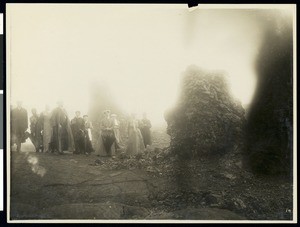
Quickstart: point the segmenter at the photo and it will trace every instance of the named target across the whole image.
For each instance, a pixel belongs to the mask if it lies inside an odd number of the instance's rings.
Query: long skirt
[[[114,132],[109,132],[103,131],[99,133],[99,135],[96,146],[96,155],[101,156],[110,156],[115,155],[115,150],[112,146],[115,140],[113,133]]]
[[[84,147],[85,153],[90,153],[94,151],[93,146],[92,148],[92,143],[90,135],[89,131],[90,132],[91,131],[85,130],[85,134],[84,141],[85,139],[84,143]]]
[[[56,126],[53,127],[53,131],[51,139],[50,148],[50,149],[52,152],[56,151],[60,153],[67,150],[70,152],[74,152],[75,150],[74,140],[70,126],[68,125],[64,127],[60,127],[56,125]]]
[[[136,155],[136,154],[144,152],[145,148],[143,140],[142,135],[139,129],[135,130],[131,130],[129,133],[128,145],[127,146],[126,153],[129,155]]]
[[[148,145],[151,145],[151,132],[149,128],[142,128],[141,130],[141,134],[142,134],[145,147]]]
[[[80,154],[85,153],[85,135],[83,131],[79,130],[78,131],[73,133],[74,137],[75,148],[75,152],[73,153]]]
[[[115,140],[114,147],[116,148],[120,148],[121,147],[120,143],[121,145],[121,141],[120,132],[118,128],[116,128],[112,131],[114,132]]]
[[[42,137],[41,133],[31,133],[29,138],[30,138],[31,141],[35,148],[36,152],[39,152],[42,147]]]
[[[50,120],[46,119],[48,120],[45,120],[44,124],[43,135],[43,144],[44,152],[48,152],[49,150],[50,143],[51,141],[52,133],[52,129],[51,125]]]

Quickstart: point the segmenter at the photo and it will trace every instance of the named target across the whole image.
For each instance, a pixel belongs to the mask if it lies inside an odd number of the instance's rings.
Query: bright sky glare
[[[190,65],[194,64],[207,69],[228,71],[233,94],[245,105],[250,102],[255,88],[255,71],[253,65],[260,43],[263,29],[255,15],[241,10],[198,9],[191,11],[184,5],[137,5],[73,4],[50,4],[7,4],[7,33],[10,38],[7,45],[9,59],[8,72],[11,82],[11,100],[13,105],[18,100],[22,100],[26,108],[36,107],[39,111],[43,111],[46,104],[55,107],[57,100],[62,99],[72,118],[75,110],[79,110],[83,113],[87,113],[89,100],[89,85],[96,81],[104,81],[109,86],[119,104],[128,112],[140,113],[146,111],[150,119],[155,123],[163,122],[163,112],[175,102],[181,73]]]

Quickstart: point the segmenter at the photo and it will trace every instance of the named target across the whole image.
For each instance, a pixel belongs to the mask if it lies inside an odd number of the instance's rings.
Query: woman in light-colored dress
[[[128,124],[128,143],[127,147],[126,152],[128,155],[136,155],[136,154],[144,152],[145,148],[143,140],[142,135],[139,128],[139,122],[136,118],[135,114],[132,114]]]
[[[42,123],[43,131],[42,130],[43,138],[43,146],[44,152],[49,152],[49,146],[51,141],[52,133],[51,115],[50,109],[47,105],[45,110],[41,115],[42,119]]]

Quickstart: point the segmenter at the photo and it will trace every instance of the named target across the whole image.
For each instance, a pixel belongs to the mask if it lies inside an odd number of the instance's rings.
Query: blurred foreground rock
[[[267,28],[264,37],[261,49],[256,60],[256,66],[257,84],[255,93],[248,113],[246,131],[246,139],[247,162],[253,171],[260,174],[283,174],[292,178],[293,168],[293,85],[296,81],[293,81],[293,24],[292,17],[279,16],[278,11],[271,13],[263,13],[261,21],[265,23]]]

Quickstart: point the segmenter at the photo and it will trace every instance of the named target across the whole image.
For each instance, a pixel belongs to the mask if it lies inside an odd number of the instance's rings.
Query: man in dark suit
[[[28,117],[27,110],[22,107],[22,102],[18,102],[16,108],[12,110],[11,119],[11,126],[12,132],[11,132],[13,143],[13,144],[16,143],[17,145],[17,151],[20,152],[21,150],[21,143],[24,143],[26,140],[26,135],[25,133],[28,128]]]

